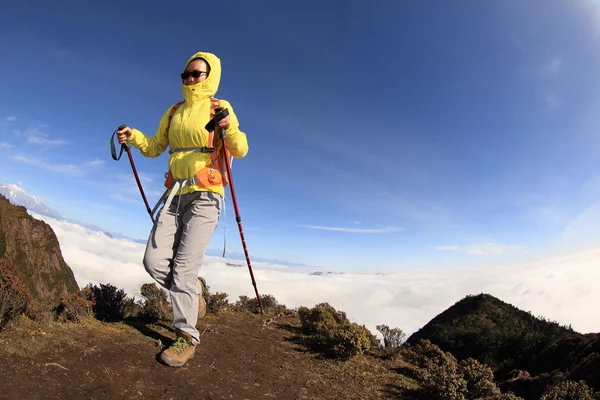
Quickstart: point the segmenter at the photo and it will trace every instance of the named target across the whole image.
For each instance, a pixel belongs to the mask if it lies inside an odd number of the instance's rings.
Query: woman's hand
[[[125,126],[125,127],[119,130],[117,130],[117,134],[119,143],[121,144],[125,143],[130,136],[131,136],[132,132],[131,128],[127,126]]]
[[[218,122],[218,126],[221,128],[228,129],[230,124],[230,117],[228,114],[226,117],[222,119]]]

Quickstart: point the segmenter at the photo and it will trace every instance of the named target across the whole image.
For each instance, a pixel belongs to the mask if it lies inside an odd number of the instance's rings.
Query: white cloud
[[[120,202],[132,204],[136,204],[136,205],[140,202],[136,199],[134,199],[126,197],[120,194],[114,194],[110,195],[111,198]]]
[[[435,248],[436,250],[447,251],[451,251],[455,252],[468,254],[473,255],[495,255],[511,253],[516,252],[523,252],[524,248],[520,246],[508,245],[497,244],[493,243],[488,243],[484,244],[477,244],[466,246],[459,246],[453,245],[439,246]]]
[[[360,233],[373,234],[397,232],[402,230],[402,228],[396,227],[390,227],[369,229],[365,228],[354,228],[332,227],[321,226],[307,225],[301,225],[301,227],[310,229],[331,231],[351,233]]]
[[[591,204],[568,222],[563,230],[563,237],[568,239],[581,240],[581,238],[590,237],[596,237],[600,229],[600,202]]]
[[[86,162],[82,165],[85,167],[97,167],[105,164],[105,162],[104,160],[94,159],[96,160]]]
[[[338,309],[345,311],[351,320],[365,325],[375,333],[377,323],[400,328],[410,335],[438,314],[468,294],[488,293],[520,308],[564,324],[572,324],[574,329],[584,333],[600,331],[600,322],[592,305],[600,303],[600,247],[585,252],[531,263],[498,267],[433,270],[417,270],[382,275],[354,273],[311,275],[315,268],[302,268],[254,262],[252,266],[260,294],[271,294],[281,303],[289,307],[312,306],[321,302],[328,302]],[[102,234],[89,232],[80,226],[35,215],[48,223],[56,233],[65,259],[73,271],[81,288],[88,283],[110,283],[125,290],[130,295],[137,295],[141,284],[152,281],[142,266],[144,245],[110,238]],[[245,261],[235,261],[238,267],[227,266],[225,259],[207,256],[201,271],[213,293],[217,291],[229,293],[229,301],[236,301],[239,295],[255,296]]]
[[[562,103],[562,100],[554,93],[548,93],[544,96],[544,100],[550,107],[555,108],[559,107]]]
[[[143,202],[140,191],[134,176],[132,172],[128,174],[120,174],[116,175],[117,181],[112,184],[111,187],[116,193],[111,196],[114,199],[122,202],[134,204],[144,203]],[[149,175],[142,173],[138,173],[139,178],[145,195],[150,202],[152,198],[157,199],[161,197],[164,191],[163,188],[156,188],[153,178]],[[155,206],[151,203],[151,207]]]
[[[539,224],[543,226],[550,226],[564,223],[568,218],[568,212],[565,208],[551,202],[553,201],[549,199],[547,203],[541,204],[537,207],[532,207],[528,209],[529,214],[531,218]]]
[[[132,171],[131,173],[125,174],[118,174],[116,179],[120,180],[123,185],[130,186],[133,184],[136,185],[135,177],[134,176]],[[154,180],[152,176],[142,172],[138,172],[138,176],[140,180],[140,182],[145,183],[152,183]]]
[[[4,142],[0,142],[0,149],[5,148],[13,148],[11,147],[13,146],[8,143]]]
[[[12,156],[14,161],[15,161],[32,165],[51,171],[73,176],[84,176],[85,174],[84,170],[80,167],[75,165],[69,164],[53,164],[37,159],[21,155]]]
[[[578,7],[583,14],[587,18],[583,22],[587,22],[591,32],[596,35],[596,36],[600,34],[600,30],[598,28],[600,25],[600,6],[597,0],[582,0],[578,2],[574,2],[568,5],[575,7]]]
[[[40,123],[32,123],[27,126],[23,124],[11,130],[11,134],[18,137],[23,136],[27,138],[27,143],[45,146],[59,146],[70,143],[66,140],[62,139],[52,139],[49,134],[44,132],[48,127],[47,125]],[[17,117],[7,117],[6,121],[17,121]],[[7,135],[8,131],[6,131]]]
[[[147,183],[151,183],[155,180],[152,177],[152,176],[146,174],[142,172],[137,174],[141,182]],[[132,174],[132,179],[135,179]]]
[[[134,176],[133,172],[126,174],[119,174],[116,176],[119,181],[112,184],[113,189],[125,196],[129,196],[140,197],[140,191]],[[155,182],[152,176],[147,174],[138,172],[138,176],[142,185],[146,197],[159,198],[163,195],[165,189],[161,180],[160,186]]]
[[[103,203],[90,203],[89,206],[90,208],[97,209],[105,210],[111,212],[113,212],[117,210],[117,208],[109,204]]]
[[[85,162],[80,165],[68,164],[57,164],[45,161],[37,158],[21,155],[16,155],[11,158],[15,161],[36,166],[50,171],[77,177],[82,177],[86,175],[89,168],[97,167],[104,164],[106,162],[98,159],[91,161]],[[2,147],[0,143],[0,148]]]
[[[17,117],[15,116],[8,116],[4,119],[9,122],[13,122],[17,121]]]
[[[542,72],[541,70],[542,77],[547,78],[557,78],[559,75],[562,68],[563,62],[560,57],[554,57],[546,62],[542,67]]]
[[[43,145],[54,146],[62,145],[67,143],[66,141],[58,139],[57,140],[49,139],[44,137],[38,136],[30,136],[28,139],[28,143]]]

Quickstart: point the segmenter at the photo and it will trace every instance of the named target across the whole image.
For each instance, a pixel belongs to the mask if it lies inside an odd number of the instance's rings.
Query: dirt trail
[[[397,375],[378,358],[370,356],[360,356],[346,362],[325,360],[310,352],[301,344],[297,317],[287,317],[271,322],[259,316],[243,313],[225,314],[207,317],[200,322],[201,342],[193,359],[183,368],[170,368],[158,362],[156,356],[162,344],[169,344],[175,335],[168,326],[134,323],[106,324],[93,320],[78,324],[68,323],[55,323],[39,325],[24,323],[0,333],[0,399],[246,399],[368,399],[391,398],[387,391]]]

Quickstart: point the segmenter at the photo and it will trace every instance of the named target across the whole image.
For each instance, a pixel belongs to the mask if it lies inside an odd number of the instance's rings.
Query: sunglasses
[[[195,71],[187,72],[189,71],[184,71],[181,75],[182,80],[185,80],[189,78],[190,76],[194,78],[198,78],[203,74],[207,74],[207,72],[205,71],[193,70]]]

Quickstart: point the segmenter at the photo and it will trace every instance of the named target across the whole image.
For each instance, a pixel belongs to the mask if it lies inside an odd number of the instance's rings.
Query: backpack
[[[228,186],[229,181],[225,164],[226,157],[230,157],[229,150],[225,156],[221,150],[217,155],[215,139],[220,128],[216,127],[214,131],[209,132],[209,136],[208,143],[213,145],[211,147],[195,148],[171,149],[170,153],[181,151],[196,151],[209,153],[211,158],[211,164],[200,170],[194,175],[197,181],[196,185],[201,186],[214,186],[220,184],[224,187]],[[217,112],[221,109],[220,104],[220,100],[211,96],[210,119],[213,119]],[[168,138],[172,118],[176,112],[184,102],[175,103],[169,113],[167,125],[167,136]],[[169,189],[173,187],[173,178],[169,170],[166,177],[165,186]]]

